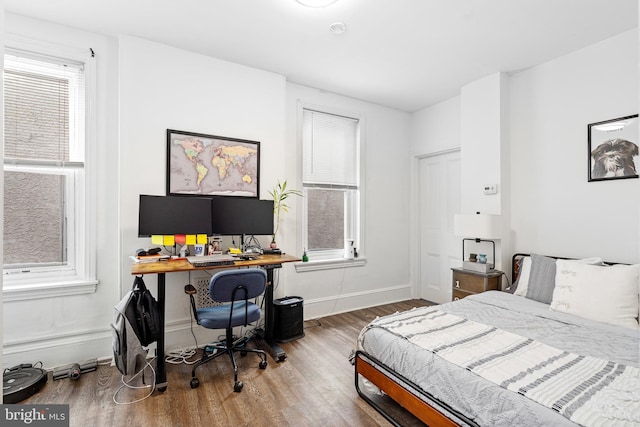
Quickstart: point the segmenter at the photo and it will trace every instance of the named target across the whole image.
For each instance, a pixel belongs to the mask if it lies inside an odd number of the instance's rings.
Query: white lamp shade
[[[501,235],[500,220],[500,216],[491,214],[456,214],[454,217],[454,234],[461,237],[468,238],[489,239],[493,240],[500,239]]]

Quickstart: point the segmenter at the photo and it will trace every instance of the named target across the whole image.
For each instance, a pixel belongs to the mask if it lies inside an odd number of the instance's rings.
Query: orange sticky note
[[[207,244],[208,239],[206,234],[198,234],[197,237],[197,244]]]
[[[166,246],[173,246],[175,243],[175,239],[173,235],[167,235],[163,236],[163,245]]]
[[[163,243],[163,236],[161,235],[152,235],[151,238],[151,243],[154,245],[162,245]]]
[[[196,236],[194,235],[186,235],[186,244],[188,245],[192,245],[196,244]]]
[[[177,244],[184,245],[186,241],[186,236],[183,234],[179,234],[175,235],[175,243]]]

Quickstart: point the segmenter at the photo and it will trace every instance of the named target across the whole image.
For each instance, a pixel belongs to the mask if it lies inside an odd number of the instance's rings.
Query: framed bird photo
[[[638,114],[634,115],[588,124],[588,182],[630,178],[638,178],[638,168],[640,168],[640,161],[638,141]]]

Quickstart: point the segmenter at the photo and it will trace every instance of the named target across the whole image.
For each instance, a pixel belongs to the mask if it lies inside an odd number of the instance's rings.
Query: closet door
[[[419,298],[438,303],[451,302],[451,267],[460,265],[461,240],[453,235],[453,219],[455,214],[460,212],[461,186],[460,152],[457,150],[449,152],[421,158],[418,163],[418,211],[419,240],[418,244],[419,258],[418,274],[419,280]]]

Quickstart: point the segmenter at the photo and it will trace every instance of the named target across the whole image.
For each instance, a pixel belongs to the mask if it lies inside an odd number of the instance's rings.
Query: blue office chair
[[[247,301],[264,293],[266,285],[267,277],[265,270],[254,268],[222,270],[211,277],[209,285],[209,293],[212,300],[221,303],[230,303],[211,307],[196,307],[194,295],[198,292],[191,284],[185,286],[185,292],[189,295],[194,316],[198,324],[209,329],[226,329],[226,339],[218,345],[209,345],[201,358],[193,367],[190,385],[192,389],[199,386],[199,381],[195,374],[196,368],[223,354],[229,354],[234,371],[234,392],[240,392],[243,387],[242,381],[238,381],[238,370],[233,352],[240,351],[243,356],[248,352],[257,353],[261,358],[259,369],[265,369],[267,365],[266,353],[262,350],[246,347],[249,338],[245,337],[237,338],[234,342],[233,333],[233,327],[247,325],[260,319],[261,311],[257,304]]]

